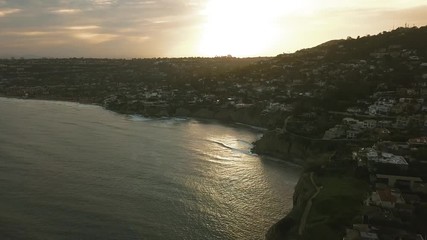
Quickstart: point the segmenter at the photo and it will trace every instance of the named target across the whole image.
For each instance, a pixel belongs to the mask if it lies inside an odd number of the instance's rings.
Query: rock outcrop
[[[312,184],[308,173],[304,173],[300,178],[296,186],[295,187],[295,191],[293,197],[293,207],[290,213],[271,227],[266,234],[266,240],[281,240],[288,239],[290,240],[297,239],[298,229],[300,222],[305,206],[310,198],[315,192],[316,190]]]
[[[341,146],[345,144],[345,142],[334,141],[327,141],[302,137],[279,130],[272,131],[269,131],[264,134],[261,139],[257,140],[254,144],[253,152],[271,156],[289,161],[291,161],[301,165],[306,165],[307,162],[313,161],[317,161],[322,154],[333,151]]]

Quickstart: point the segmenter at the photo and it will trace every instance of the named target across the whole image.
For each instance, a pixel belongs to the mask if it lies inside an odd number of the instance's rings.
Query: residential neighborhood
[[[256,152],[273,156],[290,156],[294,148],[305,157],[319,156],[317,161],[307,161],[306,170],[312,172],[310,181],[316,191],[310,198],[303,223],[308,222],[305,234],[317,235],[326,229],[338,228],[335,233],[347,240],[393,240],[397,239],[418,240],[427,240],[427,46],[424,41],[427,37],[427,27],[405,27],[376,35],[330,41],[313,48],[300,50],[292,54],[283,53],[275,57],[237,58],[229,56],[210,58],[96,59],[75,58],[65,59],[0,59],[0,96],[28,99],[56,100],[95,104],[120,113],[150,117],[187,117],[219,120],[225,122],[242,123],[267,129],[267,135],[281,144],[269,143],[269,150]],[[343,204],[342,209],[349,209],[336,219],[334,214],[339,215],[330,206],[332,201],[348,203],[351,208]],[[348,180],[348,186],[368,186],[360,189],[333,188],[347,183],[343,179]],[[314,210],[316,218],[309,214],[312,207]],[[326,228],[316,228],[322,222]]]

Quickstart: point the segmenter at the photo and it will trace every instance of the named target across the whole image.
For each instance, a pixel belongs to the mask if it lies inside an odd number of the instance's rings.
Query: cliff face
[[[274,131],[269,131],[264,134],[262,138],[255,142],[253,150],[255,153],[273,156],[281,159],[285,159],[304,166],[310,166],[310,162],[318,164],[327,161],[330,155],[330,152],[339,147],[342,143],[318,140],[301,137],[288,133],[284,133],[279,130]],[[298,229],[303,212],[306,205],[311,196],[317,191],[311,181],[308,173],[304,173],[300,178],[295,188],[293,199],[293,207],[290,213],[270,228],[266,235],[266,240],[298,239]]]
[[[227,122],[240,123],[253,126],[273,129],[282,125],[284,120],[284,115],[280,113],[261,113],[262,109],[252,108],[242,108],[238,109],[230,107],[231,108],[207,107],[195,107],[189,108],[177,107],[179,108],[160,106],[144,106],[136,104],[132,105],[128,104],[109,104],[104,106],[106,109],[125,114],[140,114],[147,117],[189,117],[211,119]]]
[[[343,143],[304,138],[288,133],[284,133],[279,130],[271,131],[265,133],[262,138],[255,142],[254,145],[253,152],[260,154],[269,155],[277,158],[284,159],[303,165],[312,160],[318,161],[322,154],[333,151],[342,145]]]
[[[295,188],[293,199],[293,207],[290,213],[271,227],[266,234],[266,240],[272,240],[297,239],[298,229],[300,222],[300,220],[307,202],[316,190],[312,184],[308,173],[304,173],[300,178]]]
[[[191,117],[213,119],[228,122],[241,123],[253,126],[261,127],[266,128],[274,128],[281,125],[283,122],[284,117],[280,114],[276,113],[272,113],[260,114],[259,109],[249,108],[236,109],[232,108],[224,108],[214,109],[200,108],[192,109],[178,108],[172,115],[184,117]]]

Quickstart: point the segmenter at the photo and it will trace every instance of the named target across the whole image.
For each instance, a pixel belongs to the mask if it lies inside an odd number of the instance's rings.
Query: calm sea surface
[[[261,135],[257,131],[237,126],[228,126],[212,123],[181,119],[150,120],[135,116],[119,115],[96,106],[58,102],[6,99],[0,97],[0,239],[161,239],[263,239],[268,227],[281,218],[291,209],[293,189],[301,170],[295,166],[250,154],[251,142]]]

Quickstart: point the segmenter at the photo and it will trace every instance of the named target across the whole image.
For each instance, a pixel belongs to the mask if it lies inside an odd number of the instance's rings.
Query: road
[[[316,189],[316,191],[311,197],[308,201],[304,210],[300,223],[298,231],[298,234],[301,235],[304,231],[308,215],[309,215],[312,206],[312,202],[315,197],[319,194],[322,188],[321,186],[317,186],[315,182],[313,177],[314,173],[312,171],[310,174],[310,179],[313,185]]]

